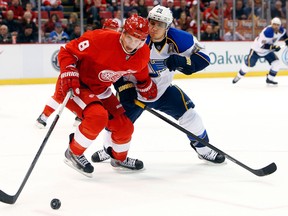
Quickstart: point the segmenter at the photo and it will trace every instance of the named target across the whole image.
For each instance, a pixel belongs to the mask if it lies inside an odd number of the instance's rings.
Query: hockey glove
[[[110,120],[112,115],[114,117],[119,116],[125,112],[124,107],[123,109],[122,105],[113,93],[110,97],[103,99],[101,99],[101,101],[103,105],[104,108],[108,111],[111,116],[109,118]]]
[[[285,41],[286,46],[288,46],[288,37]]]
[[[186,74],[191,74],[195,71],[190,70],[192,69],[192,63],[190,58],[189,57],[185,57],[175,54],[171,55],[164,61],[164,62],[169,70],[169,71],[173,71],[178,70]]]
[[[137,99],[137,94],[136,89],[133,83],[128,81],[124,81],[123,77],[121,77],[118,81],[114,83],[114,87],[118,94],[119,95],[119,99],[121,103],[125,108],[128,107],[132,108],[137,105],[135,105],[134,100]]]
[[[66,95],[70,88],[72,88],[73,92],[73,95],[77,96],[80,94],[80,90],[79,73],[77,69],[73,66],[69,65],[70,66],[67,66],[65,71],[61,72],[60,79],[61,77],[61,87],[63,95]]]
[[[137,88],[137,90],[141,96],[147,100],[151,100],[155,98],[156,98],[157,94],[157,88],[156,84],[152,81],[150,77],[149,78],[149,79],[144,82],[138,82],[136,86]]]
[[[280,46],[276,45],[272,45],[271,44],[270,49],[276,51],[274,52],[278,52],[281,48]]]

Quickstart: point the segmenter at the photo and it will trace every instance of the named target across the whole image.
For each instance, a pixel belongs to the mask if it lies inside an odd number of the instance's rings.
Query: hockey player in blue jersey
[[[204,46],[199,43],[196,38],[187,32],[170,27],[174,18],[169,8],[158,5],[151,10],[148,15],[149,25],[149,35],[146,41],[150,48],[150,53],[149,72],[151,77],[157,86],[158,92],[157,97],[153,100],[149,102],[138,93],[138,95],[135,89],[135,80],[130,76],[116,82],[114,86],[119,95],[120,101],[126,111],[126,114],[131,120],[134,123],[144,110],[136,105],[133,100],[136,98],[150,107],[165,113],[177,120],[182,127],[208,142],[209,140],[207,132],[198,113],[194,109],[195,106],[193,102],[178,86],[171,84],[174,75],[176,70],[188,75],[202,70],[210,64],[210,58],[205,52]],[[225,157],[217,152],[196,141],[192,137],[188,137],[192,148],[197,152],[199,158],[213,163],[220,164],[225,161]],[[92,162],[100,162],[111,157],[107,154],[111,141],[110,133],[107,130],[104,146],[104,150],[99,150],[92,155]]]
[[[266,79],[267,84],[277,85],[278,84],[274,79],[278,72],[280,68],[280,62],[278,58],[275,53],[279,51],[281,47],[275,44],[281,39],[285,40],[286,46],[288,46],[288,38],[286,30],[281,25],[281,20],[276,17],[271,20],[271,25],[270,25],[263,29],[259,35],[254,41],[249,52],[248,57],[242,65],[237,75],[232,82],[234,84],[238,82],[245,74],[251,70],[251,68],[255,66],[259,58],[263,58],[268,61],[271,67]]]

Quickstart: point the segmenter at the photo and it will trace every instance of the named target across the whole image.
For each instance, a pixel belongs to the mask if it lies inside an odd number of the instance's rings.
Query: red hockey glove
[[[61,72],[60,79],[61,77],[61,86],[63,95],[66,95],[70,88],[74,89],[73,90],[73,94],[77,96],[78,95],[80,94],[80,89],[79,74],[78,70],[74,67],[72,66],[68,66],[65,71]]]
[[[116,96],[112,94],[111,96],[105,99],[101,99],[101,101],[104,107],[109,113],[111,115],[114,117],[119,116],[125,112],[124,107],[123,109],[122,105],[116,97]]]
[[[157,87],[155,83],[151,80],[151,77],[150,79],[146,81],[141,83],[137,83],[137,85],[136,86],[138,91],[141,96],[147,100],[151,100],[155,98],[156,98],[157,94],[158,90],[157,92]]]

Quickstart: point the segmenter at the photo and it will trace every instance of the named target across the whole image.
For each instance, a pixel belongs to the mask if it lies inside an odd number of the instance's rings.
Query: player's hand
[[[285,42],[286,46],[288,46],[288,39],[286,39]]]
[[[136,87],[140,95],[147,100],[151,100],[155,98],[156,98],[158,90],[156,84],[152,81],[150,77],[149,78],[149,79],[144,82],[140,83],[137,83]]]
[[[276,45],[272,45],[271,48],[273,50],[276,52],[277,52],[282,48],[280,46]]]
[[[135,86],[132,82],[126,81],[122,77],[114,83],[114,86],[119,96],[119,99],[122,105],[123,103],[124,107],[128,107],[127,106],[131,108],[136,106],[134,102],[135,99],[137,99],[137,92]]]
[[[61,72],[60,79],[61,77],[61,85],[63,96],[64,94],[65,96],[71,87],[73,91],[73,95],[78,96],[80,93],[80,89],[79,74],[78,70],[73,66],[68,66],[65,71]]]
[[[171,71],[175,71],[176,69],[181,71],[184,68],[188,66],[191,66],[191,62],[190,58],[188,58],[175,54],[171,55],[163,62],[165,63],[170,72]]]

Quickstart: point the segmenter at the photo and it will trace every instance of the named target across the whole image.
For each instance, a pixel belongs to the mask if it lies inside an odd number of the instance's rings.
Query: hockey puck
[[[56,199],[52,199],[50,203],[51,208],[55,210],[59,209],[61,206],[61,201],[60,200],[55,198]]]

